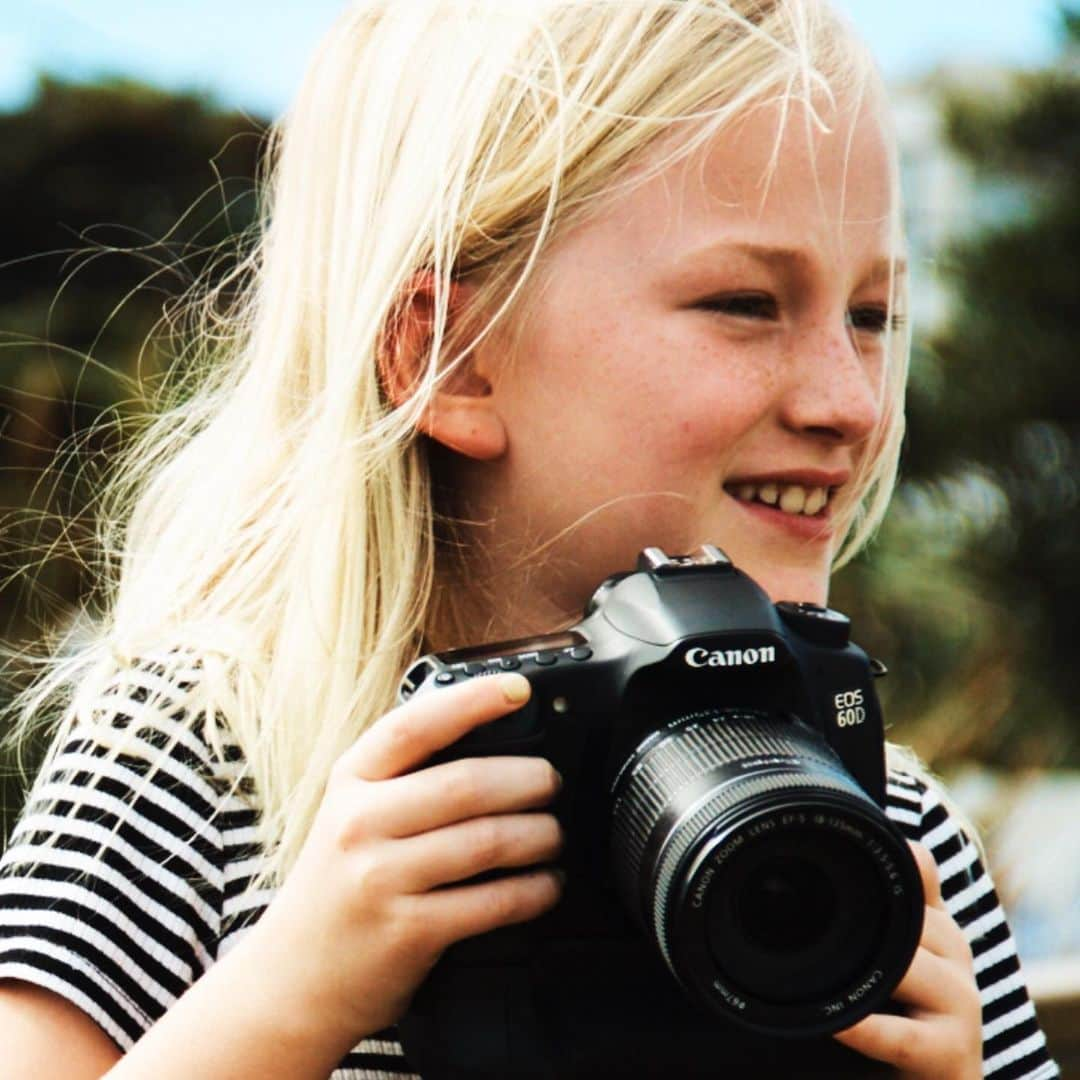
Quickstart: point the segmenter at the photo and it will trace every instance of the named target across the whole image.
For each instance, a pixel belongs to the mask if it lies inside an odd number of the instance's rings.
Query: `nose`
[[[867,439],[881,421],[883,401],[884,353],[882,340],[863,346],[844,318],[809,330],[802,334],[791,358],[790,377],[780,402],[780,417],[785,427],[799,434],[810,435],[838,444],[853,445]]]

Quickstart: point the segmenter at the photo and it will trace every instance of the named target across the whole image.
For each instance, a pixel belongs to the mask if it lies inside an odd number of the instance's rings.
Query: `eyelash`
[[[763,319],[776,317],[776,304],[772,297],[762,294],[738,294],[704,301],[700,306],[708,310],[741,318]],[[884,334],[887,328],[895,331],[901,329],[905,319],[899,315],[890,316],[886,308],[872,305],[855,308],[847,313],[853,329],[866,331],[875,334]],[[872,320],[870,325],[859,325],[857,320],[868,317]]]

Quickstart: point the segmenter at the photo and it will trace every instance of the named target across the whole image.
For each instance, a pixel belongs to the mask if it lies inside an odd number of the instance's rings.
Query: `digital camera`
[[[816,603],[775,603],[715,546],[706,545],[690,556],[670,557],[655,547],[641,553],[636,571],[614,575],[598,586],[580,622],[566,632],[424,656],[404,676],[401,700],[504,670],[525,673],[534,691],[525,706],[468,734],[436,760],[492,755],[540,755],[551,761],[565,781],[552,810],[563,825],[566,883],[561,903],[536,921],[483,934],[450,947],[419,991],[399,1027],[407,1058],[429,1080],[441,1077],[713,1076],[720,1075],[805,1076],[874,1075],[867,1062],[826,1037],[884,1006],[909,965],[921,935],[924,900],[917,866],[903,836],[885,814],[884,736],[874,677],[885,670],[850,641],[848,618]]]

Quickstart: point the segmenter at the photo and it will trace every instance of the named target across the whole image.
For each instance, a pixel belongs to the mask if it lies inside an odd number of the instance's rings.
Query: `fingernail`
[[[531,693],[531,686],[526,676],[514,673],[502,676],[502,682],[504,697],[507,703],[519,705],[527,701]]]

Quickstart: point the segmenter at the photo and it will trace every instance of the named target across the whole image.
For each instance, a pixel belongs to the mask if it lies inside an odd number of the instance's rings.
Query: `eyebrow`
[[[723,241],[694,250],[682,256],[680,261],[685,263],[696,262],[708,257],[733,252],[741,254],[768,266],[795,266],[804,271],[813,265],[813,258],[806,252],[799,249],[769,246],[745,242]],[[888,280],[893,269],[898,278],[908,273],[906,259],[881,256],[874,259],[862,280],[866,283],[875,283]]]

